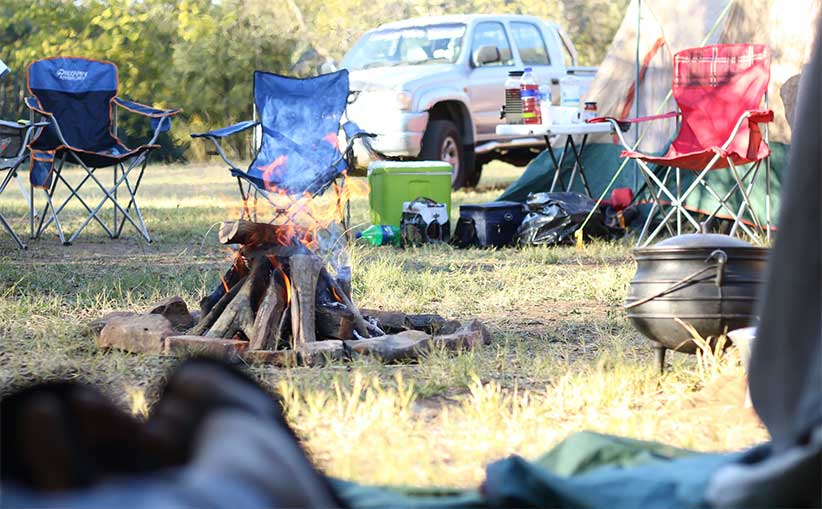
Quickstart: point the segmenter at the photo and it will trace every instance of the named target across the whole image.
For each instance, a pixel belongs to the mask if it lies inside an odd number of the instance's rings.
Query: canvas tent
[[[641,117],[675,110],[675,104],[668,94],[672,85],[672,54],[687,48],[720,43],[767,43],[771,51],[771,78],[768,93],[769,107],[775,111],[775,120],[769,127],[772,155],[772,213],[775,221],[783,170],[786,165],[798,85],[803,66],[809,57],[814,33],[814,21],[820,11],[820,0],[677,0],[632,0],[585,99],[597,101],[600,115],[620,118]],[[608,135],[590,138],[583,160],[592,192],[597,196],[604,191],[623,160],[619,156],[621,149]],[[532,162],[522,176],[507,189],[499,199],[524,201],[529,193],[549,190],[552,176],[550,160],[544,152]],[[677,130],[674,118],[633,125],[626,137],[629,141],[639,140],[639,151],[655,154],[664,153]],[[634,163],[629,162],[614,183],[613,187],[629,187],[641,194],[644,181]],[[688,207],[697,210],[713,210],[714,202],[710,196],[697,190],[688,201]],[[708,177],[716,189],[729,188],[732,180],[728,172],[716,171]],[[764,210],[764,170],[757,177],[758,191],[753,198],[759,212]],[[633,88],[639,74],[638,101]],[[582,191],[581,183],[576,182],[577,191]]]

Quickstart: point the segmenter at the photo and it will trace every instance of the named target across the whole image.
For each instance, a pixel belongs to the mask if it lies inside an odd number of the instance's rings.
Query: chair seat
[[[672,144],[666,154],[662,156],[655,156],[627,150],[622,150],[621,157],[639,159],[648,163],[695,171],[703,171],[717,153],[721,156],[712,167],[713,170],[729,168],[729,164],[726,157],[730,159],[734,165],[743,165],[767,158],[770,154],[770,148],[763,142],[755,158],[751,159],[736,152],[723,151],[720,147],[713,147],[687,152],[681,152]]]
[[[59,158],[66,154],[73,153],[90,168],[100,168],[112,166],[129,159],[141,153],[159,148],[159,145],[141,145],[135,148],[129,148],[122,144],[118,143],[109,148],[99,151],[92,151],[80,149],[72,147],[61,147],[56,153],[56,157]]]

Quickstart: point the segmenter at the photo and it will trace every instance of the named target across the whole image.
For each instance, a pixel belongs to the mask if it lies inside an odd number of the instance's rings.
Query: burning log
[[[190,332],[190,335],[202,336],[214,323],[220,316],[228,305],[240,291],[246,279],[245,277],[240,280],[226,293],[219,300],[210,310],[207,314],[202,315],[200,320]]]
[[[240,244],[246,246],[280,245],[285,246],[289,245],[292,239],[302,239],[309,240],[307,230],[291,225],[277,225],[240,220],[241,221],[227,221],[222,223],[218,233],[220,244]]]
[[[319,305],[316,309],[316,325],[317,333],[319,337],[345,340],[353,338],[354,324],[354,313],[346,306],[338,302],[328,305]]]
[[[275,274],[271,274],[270,282],[258,309],[254,324],[254,334],[250,341],[249,350],[266,350],[276,348],[281,336],[281,332],[285,316],[285,312],[288,304],[287,291],[284,285],[278,282]]]
[[[235,221],[222,223],[219,233],[220,243],[240,245],[231,269],[221,279],[221,285],[206,299],[215,303],[202,308],[207,311],[189,333],[214,338],[240,338],[248,341],[248,349],[252,351],[275,350],[290,342],[292,349],[301,350],[318,340],[330,339],[349,340],[355,337],[367,337],[383,333],[367,323],[352,301],[346,287],[350,276],[339,280],[326,270],[323,261],[309,249],[314,236],[308,230],[293,226],[274,225],[247,221]]]
[[[290,258],[292,289],[291,311],[292,337],[292,345],[295,350],[304,344],[316,341],[315,322],[315,314],[316,290],[320,272],[323,267],[323,262],[315,255],[295,255]]]
[[[370,337],[368,325],[357,308],[353,303],[345,292],[331,275],[324,269],[321,272],[321,276],[325,279],[337,299],[345,306],[352,311],[356,331],[363,337],[366,338]]]

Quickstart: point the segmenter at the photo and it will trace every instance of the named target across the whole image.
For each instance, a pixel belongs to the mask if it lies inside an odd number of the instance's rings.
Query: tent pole
[[[639,106],[640,70],[640,42],[641,20],[642,0],[637,0],[637,15],[636,40],[634,94],[634,118],[640,118]],[[638,175],[639,169],[638,164],[635,160],[634,163],[633,188],[636,189],[638,184]],[[634,134],[635,148],[639,143],[639,124],[635,125]]]

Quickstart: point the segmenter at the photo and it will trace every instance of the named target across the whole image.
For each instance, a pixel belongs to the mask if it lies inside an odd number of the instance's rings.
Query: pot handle
[[[707,263],[712,260],[716,260],[716,273],[715,282],[716,286],[721,288],[724,282],[725,270],[728,258],[727,254],[722,249],[718,249],[713,251],[705,261]]]
[[[710,261],[715,260],[716,264],[708,265],[702,268],[674,283],[664,290],[635,302],[626,304],[622,307],[627,310],[639,306],[664,295],[677,290],[686,285],[698,277],[702,276],[706,272],[716,268],[715,285],[721,289],[724,279],[725,267],[727,263],[728,256],[723,250],[717,249],[710,254],[705,260],[706,265]]]

